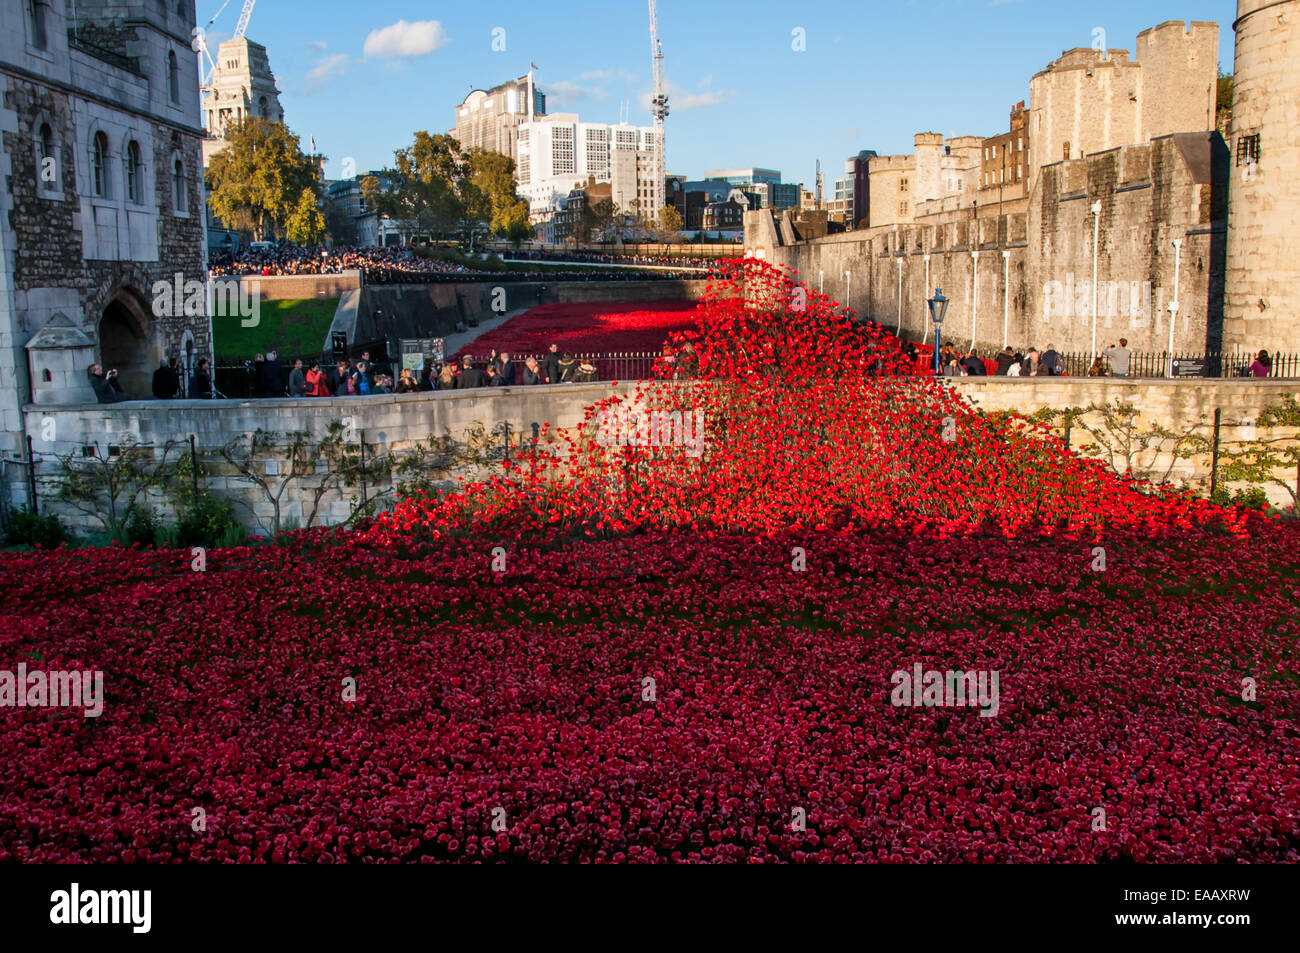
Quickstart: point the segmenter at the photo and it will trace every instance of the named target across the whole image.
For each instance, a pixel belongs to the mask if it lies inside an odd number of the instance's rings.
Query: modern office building
[[[536,86],[530,73],[486,90],[474,89],[455,110],[455,123],[451,132],[465,150],[479,148],[508,155],[518,163],[517,142],[517,130],[520,125],[546,116],[546,97]]]
[[[581,122],[576,114],[559,113],[518,125],[516,172],[518,193],[529,202],[534,221],[542,221],[561,209],[569,193],[590,179],[611,184],[611,200],[621,212],[654,221],[664,203],[664,182],[656,180],[656,151],[661,147],[654,127]]]

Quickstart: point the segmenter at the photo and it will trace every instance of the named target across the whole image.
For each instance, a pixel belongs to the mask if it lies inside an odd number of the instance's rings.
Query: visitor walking
[[[320,367],[319,361],[313,360],[310,365],[305,375],[306,389],[307,396],[320,397],[330,397],[330,390],[324,373]]]
[[[1272,368],[1272,360],[1267,350],[1260,350],[1254,362],[1250,365],[1249,370],[1250,374],[1257,378],[1266,378],[1270,375]]]
[[[209,362],[207,358],[200,358],[191,377],[189,396],[193,399],[213,399],[213,394],[212,378],[209,369]]]
[[[167,358],[163,358],[158,369],[154,373],[152,383],[152,392],[155,399],[164,400],[174,399],[179,396],[180,384],[177,374],[171,367]]]
[[[1118,346],[1112,345],[1104,352],[1111,369],[1111,375],[1117,377],[1128,377],[1130,372],[1131,354],[1127,346],[1127,338],[1120,338]]]
[[[302,359],[295,359],[292,369],[289,376],[288,390],[291,397],[299,397],[306,396],[306,380]]]
[[[469,356],[462,359],[462,368],[456,383],[456,389],[470,389],[484,386],[485,381],[483,372],[473,367]]]
[[[561,382],[560,356],[557,343],[551,343],[543,360],[544,382],[548,384],[554,384]]]

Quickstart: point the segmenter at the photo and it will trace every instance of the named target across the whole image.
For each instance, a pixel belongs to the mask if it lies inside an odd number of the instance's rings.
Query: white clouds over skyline
[[[384,28],[371,31],[365,40],[363,51],[366,56],[387,59],[417,57],[429,54],[450,42],[448,35],[439,21],[433,20],[411,22],[400,20]]]

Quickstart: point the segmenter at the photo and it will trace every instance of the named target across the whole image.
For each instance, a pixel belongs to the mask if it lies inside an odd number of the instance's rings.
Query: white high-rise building
[[[518,125],[516,175],[519,194],[528,200],[534,220],[544,219],[561,208],[570,191],[594,178],[597,183],[611,183],[611,199],[621,212],[654,220],[664,205],[664,182],[656,180],[656,153],[662,147],[654,127],[581,122],[576,114],[557,113]]]

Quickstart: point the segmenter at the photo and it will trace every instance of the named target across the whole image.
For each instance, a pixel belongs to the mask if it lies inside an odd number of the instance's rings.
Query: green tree
[[[1292,395],[1286,395],[1282,403],[1270,406],[1260,413],[1255,425],[1264,431],[1249,439],[1230,444],[1220,450],[1219,483],[1247,483],[1254,487],[1278,486],[1291,496],[1293,508],[1300,500],[1300,402]]]
[[[681,213],[674,205],[666,205],[660,210],[658,224],[659,237],[663,241],[672,241],[678,238],[684,224]]]
[[[388,218],[413,224],[420,231],[438,237],[454,234],[467,215],[465,196],[471,194],[468,169],[460,154],[459,143],[453,136],[416,132],[412,146],[395,151],[395,168],[383,170],[382,177],[368,176],[362,181],[363,194],[369,207]]]
[[[292,134],[284,124],[259,117],[250,117],[230,124],[227,128],[224,148],[213,156],[206,174],[212,212],[229,225],[252,232],[257,241],[283,233],[305,190],[314,192],[317,182],[317,170],[314,162],[301,151],[298,137]]]
[[[302,190],[297,204],[286,225],[286,233],[290,241],[302,245],[317,245],[323,240],[325,232],[325,220],[319,208],[315,192],[310,187]]]
[[[1216,101],[1216,126],[1221,128],[1230,116],[1232,111],[1234,87],[1234,79],[1232,75],[1224,72],[1220,66],[1217,80]]]

